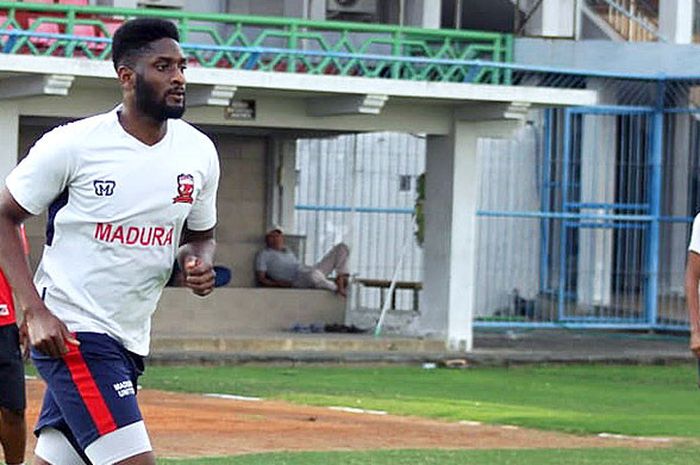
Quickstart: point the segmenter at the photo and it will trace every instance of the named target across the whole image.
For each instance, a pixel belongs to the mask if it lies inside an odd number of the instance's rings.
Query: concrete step
[[[234,336],[222,334],[211,337],[199,337],[182,334],[156,335],[153,339],[150,360],[157,363],[196,363],[231,364],[260,362],[303,363],[441,363],[452,360],[465,360],[467,365],[506,365],[528,363],[636,363],[646,364],[687,363],[695,361],[688,349],[687,334],[658,334],[560,330],[510,330],[506,331],[479,331],[475,333],[474,350],[468,353],[447,351],[443,340],[391,336],[374,337],[370,334],[337,334],[333,333],[301,334],[287,332],[238,334]]]
[[[286,352],[370,352],[374,353],[383,352],[445,352],[445,341],[416,338],[392,337],[374,337],[370,335],[336,335],[318,334],[298,335],[274,334],[270,335],[238,336],[234,337],[221,336],[217,337],[156,337],[152,342],[152,353],[183,351],[206,352],[221,352],[234,353],[238,352],[253,353]]]

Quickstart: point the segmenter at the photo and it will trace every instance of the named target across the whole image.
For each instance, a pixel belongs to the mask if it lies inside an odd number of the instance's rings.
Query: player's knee
[[[338,244],[337,245],[338,250],[342,250],[346,253],[348,254],[350,253],[350,249],[348,245],[346,243],[342,242]]]

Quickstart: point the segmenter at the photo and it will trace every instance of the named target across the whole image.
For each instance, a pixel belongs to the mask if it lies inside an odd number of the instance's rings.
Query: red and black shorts
[[[0,326],[0,407],[17,412],[23,411],[26,407],[26,400],[24,370],[24,366],[19,345],[19,330],[15,323],[2,326]]]

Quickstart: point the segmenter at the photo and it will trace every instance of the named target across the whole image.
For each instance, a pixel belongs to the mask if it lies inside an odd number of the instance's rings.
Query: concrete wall
[[[265,176],[266,140],[262,138],[245,138],[220,134],[213,137],[219,150],[222,174],[218,196],[219,222],[217,229],[217,263],[230,267],[233,271],[233,278],[230,286],[241,287],[255,286],[253,268],[254,256],[263,244],[265,225],[265,195],[266,181]]]
[[[161,298],[153,320],[152,334],[154,338],[180,336],[201,337],[231,336],[288,330],[296,323],[309,324],[315,323],[330,324],[343,324],[345,316],[345,300],[330,292],[321,290],[220,288],[206,298],[200,298],[192,294],[188,289],[176,288],[166,288]]]
[[[627,73],[658,73],[688,75],[700,74],[700,45],[680,45],[663,43],[639,42],[614,42],[607,40],[586,40],[578,41],[531,39],[515,39],[514,60],[520,64],[534,65]]]

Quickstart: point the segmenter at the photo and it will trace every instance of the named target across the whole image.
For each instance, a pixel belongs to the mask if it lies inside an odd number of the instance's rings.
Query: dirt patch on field
[[[139,400],[157,455],[161,457],[184,457],[243,454],[247,453],[281,451],[327,451],[334,450],[448,448],[453,449],[615,447],[657,447],[669,444],[668,442],[636,439],[586,437],[518,428],[439,421],[410,417],[338,411],[327,408],[301,406],[275,401],[255,401],[226,399],[142,389],[139,393]],[[43,393],[43,383],[33,380],[28,383],[29,399],[28,421],[31,427],[37,417]],[[33,438],[28,450],[33,450]]]

